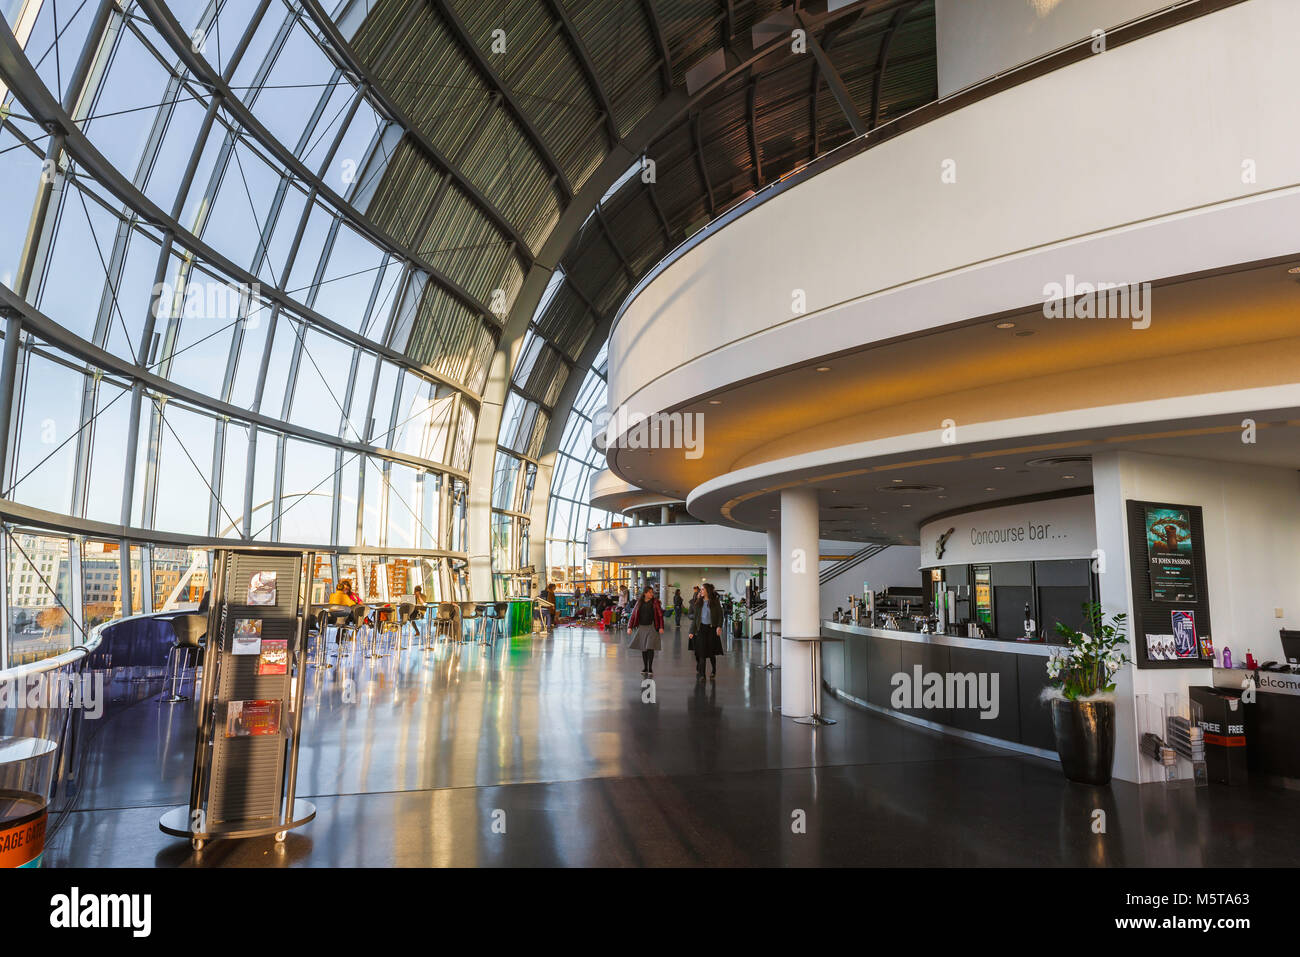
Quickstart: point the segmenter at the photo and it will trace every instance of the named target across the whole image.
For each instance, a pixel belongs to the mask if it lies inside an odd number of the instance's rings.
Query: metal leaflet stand
[[[227,584],[231,567],[232,551],[223,549],[216,552],[208,632],[210,639],[205,652],[202,685],[197,705],[194,767],[189,804],[169,809],[159,820],[160,830],[172,836],[189,838],[194,851],[201,851],[210,838],[244,838],[274,834],[276,843],[283,843],[289,830],[305,825],[315,818],[316,808],[311,802],[296,799],[296,781],[306,667],[305,626],[309,610],[310,571],[313,567],[314,553],[307,553],[305,567],[308,571],[299,579],[305,589],[299,596],[291,660],[294,670],[292,688],[288,702],[292,716],[284,794],[277,822],[229,828],[211,827],[207,821],[207,799],[211,781],[211,768],[217,723],[217,693],[224,656],[228,607]]]

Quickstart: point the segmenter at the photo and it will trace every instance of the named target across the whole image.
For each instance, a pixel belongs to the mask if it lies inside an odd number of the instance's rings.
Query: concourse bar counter
[[[829,690],[847,702],[963,737],[971,737],[1056,760],[1056,755],[1049,707],[1038,697],[1047,684],[1046,661],[1053,647],[1045,644],[971,638],[891,630],[823,620],[822,634],[843,640],[825,643],[822,648],[823,682]],[[919,707],[926,676],[933,673],[946,683],[948,674],[974,676],[967,686],[976,688],[976,700],[965,707]],[[988,707],[979,707],[981,690]],[[894,707],[897,699],[909,706]]]

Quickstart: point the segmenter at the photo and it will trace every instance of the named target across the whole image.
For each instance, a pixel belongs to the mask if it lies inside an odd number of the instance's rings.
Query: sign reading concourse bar
[[[1012,504],[934,520],[920,527],[921,567],[1002,562],[1091,558],[1096,547],[1095,515],[1092,494]]]

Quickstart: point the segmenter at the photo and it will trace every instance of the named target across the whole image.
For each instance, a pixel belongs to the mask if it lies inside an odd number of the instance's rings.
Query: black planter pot
[[[1092,785],[1106,785],[1111,780],[1115,746],[1115,702],[1102,700],[1076,701],[1053,699],[1051,703],[1053,728],[1058,752],[1065,775],[1069,780]]]

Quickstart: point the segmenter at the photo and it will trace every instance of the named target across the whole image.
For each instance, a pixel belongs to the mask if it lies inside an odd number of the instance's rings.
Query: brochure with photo
[[[277,586],[277,573],[273,571],[261,571],[253,574],[250,579],[247,595],[247,605],[272,605],[276,604]]]
[[[277,735],[280,729],[281,709],[281,700],[236,700],[228,703],[227,708],[225,737],[229,738],[240,737]]]
[[[1171,612],[1171,622],[1174,635],[1175,655],[1179,658],[1192,658],[1199,657],[1200,652],[1193,611],[1176,610]]]
[[[235,655],[255,655],[260,653],[262,644],[262,635],[263,619],[236,619],[231,652]]]
[[[264,639],[261,644],[261,649],[257,672],[258,675],[280,675],[287,674],[288,666],[288,639]]]

